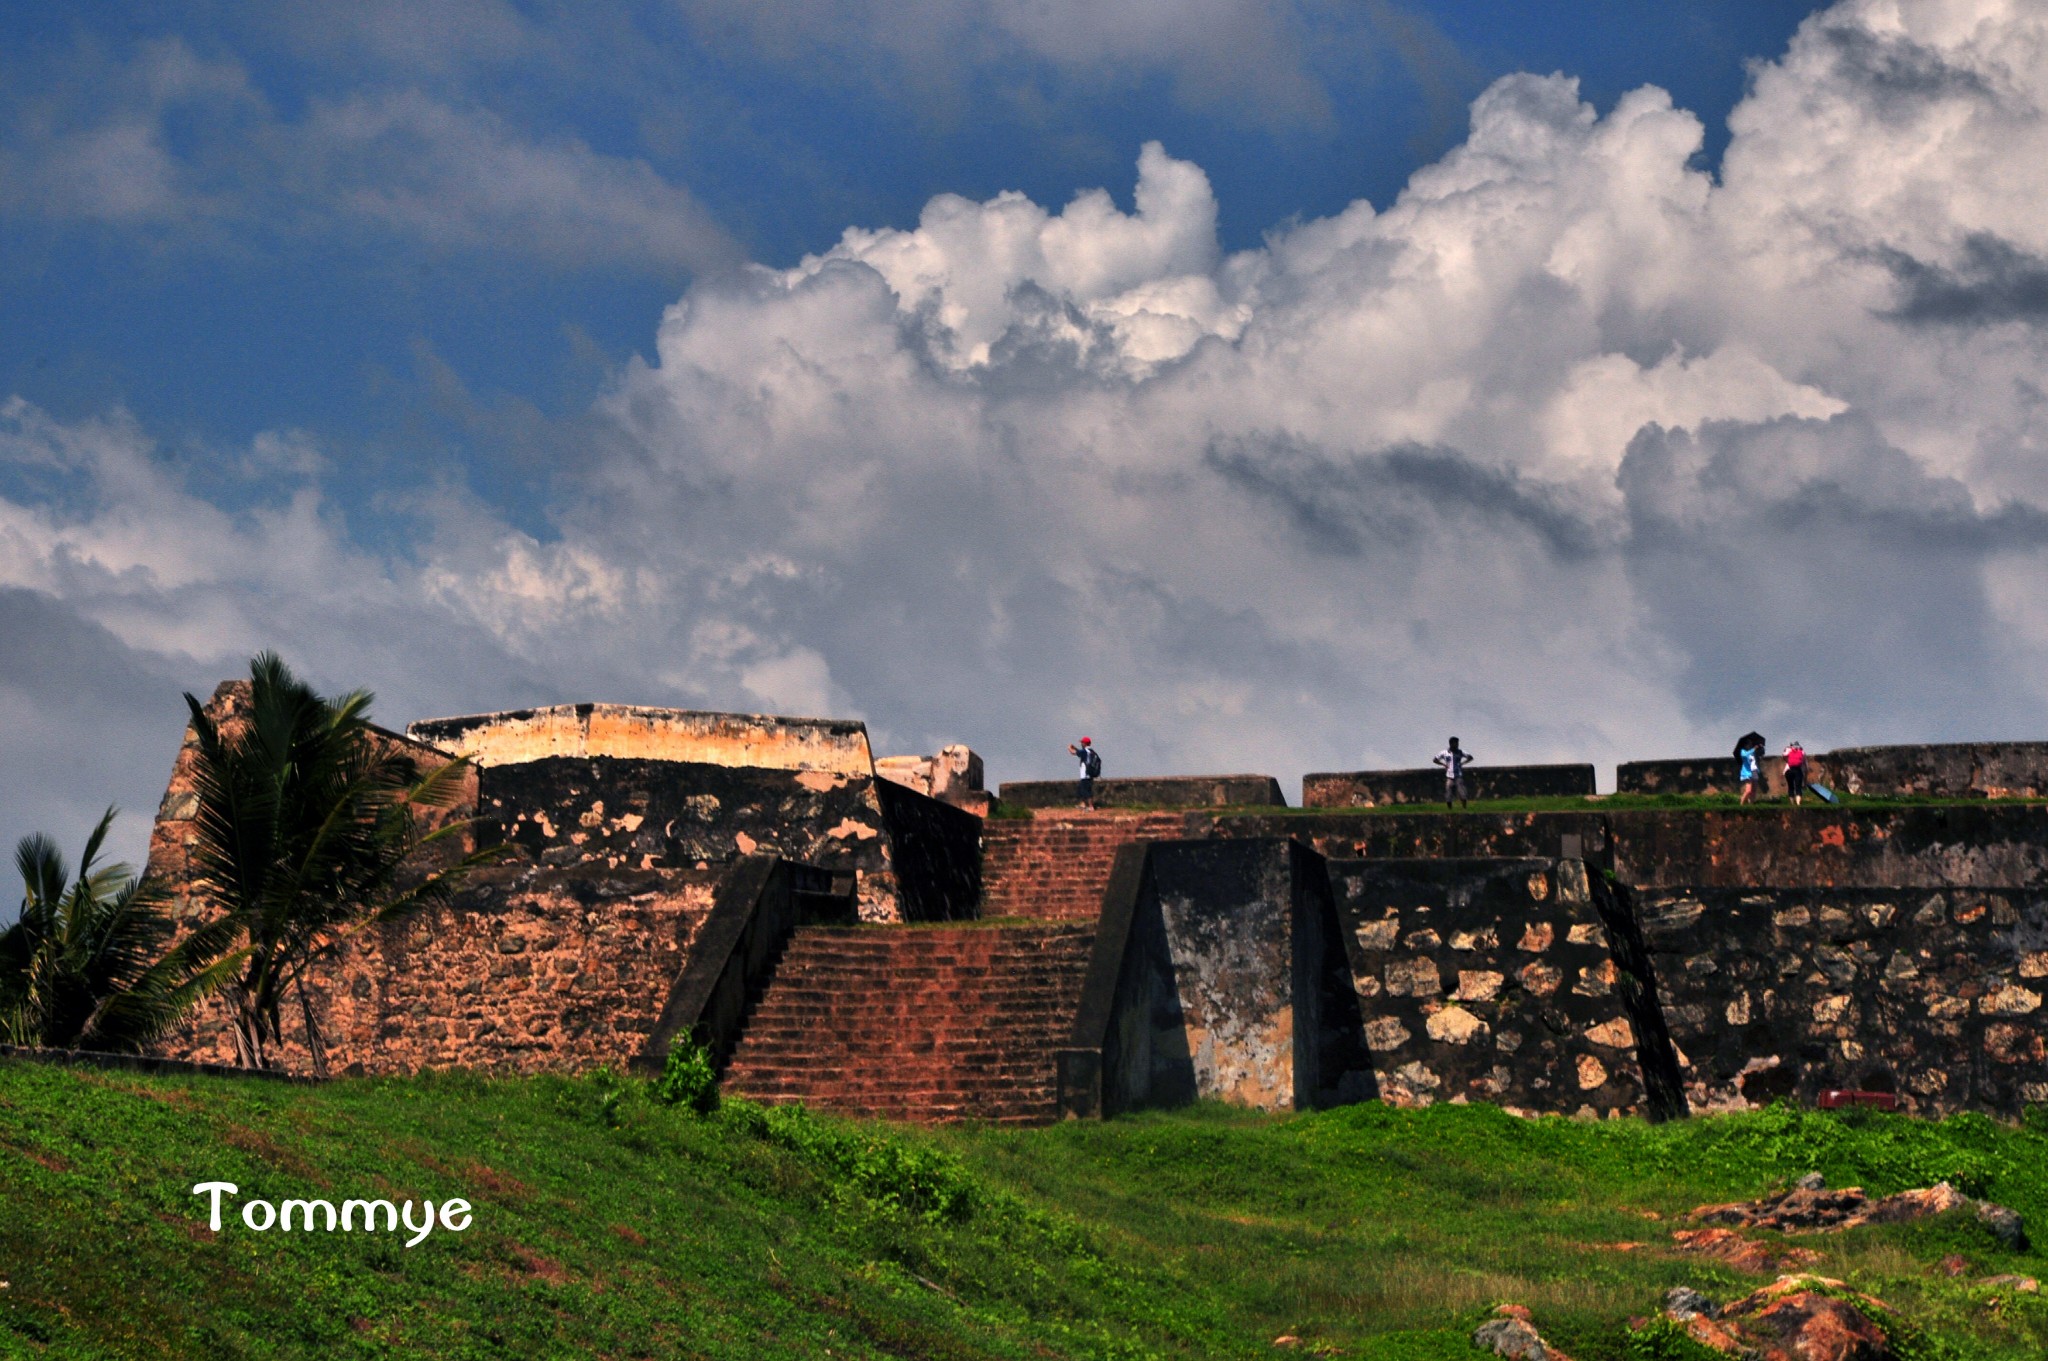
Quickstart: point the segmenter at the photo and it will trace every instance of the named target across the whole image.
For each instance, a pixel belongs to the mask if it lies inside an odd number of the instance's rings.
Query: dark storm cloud
[[[2048,260],[1989,233],[1976,233],[1966,239],[1960,261],[1952,267],[1934,264],[1897,251],[1885,252],[1882,259],[1901,287],[1901,302],[1886,316],[1912,324],[1974,327],[2013,321],[2037,323],[2048,319]]]
[[[0,850],[9,854],[18,838],[40,830],[55,836],[74,864],[90,826],[109,803],[123,808],[111,843],[118,856],[138,862],[183,729],[181,689],[200,684],[161,657],[132,648],[58,599],[34,590],[0,587],[0,714],[8,734],[4,778],[0,778]],[[0,920],[12,919],[19,902],[10,862],[0,874]]]
[[[1731,721],[1775,711],[1801,713],[1844,732],[1911,731],[1951,736],[2038,728],[2039,710],[1986,595],[1984,568],[1995,555],[2048,546],[2048,515],[2019,505],[1980,514],[1961,484],[1930,474],[1861,419],[1844,416],[1827,422],[1789,419],[1757,424],[1708,423],[1697,433],[1648,427],[1635,438],[1618,476],[1630,528],[1624,555],[1629,576],[1656,629],[1685,659],[1681,681],[1689,705]]]
[[[1908,117],[1927,103],[1961,98],[1988,99],[1995,94],[1980,72],[1948,61],[1940,52],[1898,34],[1878,34],[1859,24],[1846,23],[1825,24],[1819,31],[1834,56],[1837,74],[1850,80],[1866,94],[1872,107],[1886,117]]]
[[[1558,490],[1527,481],[1514,471],[1481,465],[1455,450],[1407,446],[1369,454],[1335,456],[1284,438],[1265,441],[1231,440],[1211,444],[1205,462],[1233,484],[1279,511],[1309,546],[1320,552],[1356,557],[1380,543],[1406,547],[1432,537],[1470,532],[1474,527],[1514,530],[1537,541],[1560,561],[1582,561],[1598,552],[1598,533],[1588,521],[1571,510]]]

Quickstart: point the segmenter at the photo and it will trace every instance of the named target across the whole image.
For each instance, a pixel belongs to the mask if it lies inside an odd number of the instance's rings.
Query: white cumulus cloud
[[[1414,765],[1455,730],[1482,759],[1617,759],[1723,750],[1730,729],[1792,722],[1810,743],[2043,734],[2048,725],[2048,399],[2048,226],[2048,11],[2020,0],[1850,0],[1808,21],[1779,60],[1758,68],[1719,177],[1697,164],[1701,124],[1653,88],[1596,111],[1565,76],[1509,76],[1474,102],[1470,135],[1390,204],[1277,227],[1257,250],[1220,252],[1208,177],[1156,144],[1139,152],[1133,213],[1090,191],[1061,206],[940,196],[912,226],[858,228],[799,265],[700,280],[662,318],[651,362],[628,363],[592,412],[593,444],[543,543],[466,499],[422,503],[420,536],[403,552],[367,553],[322,498],[320,458],[283,434],[243,458],[279,481],[260,509],[230,513],[188,489],[120,420],[66,424],[10,407],[0,543],[0,601],[70,622],[80,654],[123,657],[125,684],[219,668],[258,645],[278,645],[324,679],[379,687],[401,717],[565,697],[860,714],[887,749],[975,743],[998,779],[1060,774],[1066,741],[1093,734],[1116,772]]]

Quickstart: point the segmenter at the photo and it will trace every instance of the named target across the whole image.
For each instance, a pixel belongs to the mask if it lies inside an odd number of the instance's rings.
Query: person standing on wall
[[[1806,781],[1806,759],[1801,743],[1795,739],[1788,744],[1785,754],[1787,792],[1795,806],[1802,804]]]
[[[1469,791],[1464,771],[1471,758],[1468,752],[1461,750],[1459,740],[1455,735],[1449,738],[1447,749],[1433,758],[1434,763],[1445,770],[1445,798],[1447,808],[1452,807],[1454,799],[1462,799],[1469,808]]]
[[[1766,748],[1765,738],[1752,730],[1737,741],[1734,754],[1738,764],[1738,774],[1741,785],[1740,804],[1749,804],[1755,801],[1762,757]]]
[[[1094,794],[1094,781],[1100,774],[1102,762],[1099,754],[1093,747],[1091,737],[1083,736],[1077,745],[1069,744],[1069,750],[1079,761],[1079,772],[1077,786],[1078,806],[1092,811],[1095,807]]]

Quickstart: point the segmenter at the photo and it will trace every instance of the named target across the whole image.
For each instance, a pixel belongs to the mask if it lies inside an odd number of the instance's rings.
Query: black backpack
[[[1085,750],[1085,768],[1090,779],[1101,776],[1102,762],[1098,751],[1091,746]]]

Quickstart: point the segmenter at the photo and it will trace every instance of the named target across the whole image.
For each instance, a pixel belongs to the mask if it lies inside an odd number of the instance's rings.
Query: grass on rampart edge
[[[1800,812],[1879,811],[1930,808],[2031,807],[2048,806],[2048,798],[1966,798],[1923,796],[1868,796],[1840,794],[1837,806],[1812,797],[1799,806],[1780,796],[1742,805],[1737,795],[1613,794],[1588,796],[1537,796],[1472,801],[1453,810],[1435,802],[1358,806],[1304,807],[1269,805],[1188,806],[1182,805],[1120,805],[1097,810],[1113,814],[1181,813],[1214,819],[1264,817],[1292,818],[1326,816],[1476,816],[1536,813],[1573,813],[1594,814],[1643,811],[1707,811],[1754,815]],[[1034,808],[1011,804],[996,806],[990,819],[1027,821],[1037,817],[1058,817],[1075,811],[1068,808]]]

